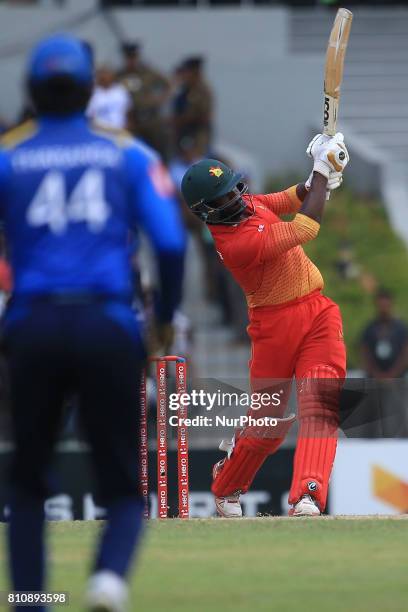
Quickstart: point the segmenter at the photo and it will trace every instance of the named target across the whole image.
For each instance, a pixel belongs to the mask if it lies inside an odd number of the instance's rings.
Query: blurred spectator
[[[129,127],[132,132],[160,153],[165,160],[168,156],[168,135],[163,115],[163,107],[169,97],[170,89],[169,80],[157,70],[149,66],[142,61],[140,52],[141,48],[140,44],[135,42],[127,42],[122,45],[122,51],[124,63],[118,74],[121,83],[125,86],[131,97],[131,106],[129,118]]]
[[[185,139],[195,139],[198,157],[204,157],[209,154],[212,132],[213,98],[212,92],[203,75],[203,65],[204,59],[200,57],[191,57],[184,60],[176,70],[176,77],[178,86],[172,102],[172,122],[175,148],[178,152],[182,147]]]
[[[172,354],[183,356],[187,359],[189,365],[190,375],[192,374],[193,347],[194,345],[194,332],[191,320],[185,313],[178,309],[175,313],[173,320],[174,332],[174,339],[171,351]]]
[[[379,379],[388,378],[398,378],[404,375],[408,368],[408,329],[405,323],[395,317],[394,312],[393,296],[388,290],[380,289],[375,296],[375,303],[377,314],[376,318],[367,326],[363,333],[361,342],[363,366],[368,376]]]
[[[169,172],[176,187],[179,195],[179,199],[182,198],[180,189],[183,176],[189,167],[202,159],[200,147],[198,141],[193,137],[186,137],[180,144],[176,153],[169,163]],[[187,217],[189,226],[193,225],[198,227],[202,225],[199,221],[196,216],[191,213],[187,206],[183,206],[183,212]]]
[[[339,277],[343,280],[348,280],[358,278],[360,273],[360,269],[358,265],[355,260],[355,252],[353,246],[350,242],[346,241],[342,241],[338,248],[337,254],[337,258],[335,262],[335,266]]]
[[[112,128],[123,129],[127,127],[127,116],[131,106],[131,98],[126,88],[122,84],[117,82],[115,73],[109,65],[103,65],[98,68],[96,75],[96,85],[87,109],[87,115],[96,122]]]

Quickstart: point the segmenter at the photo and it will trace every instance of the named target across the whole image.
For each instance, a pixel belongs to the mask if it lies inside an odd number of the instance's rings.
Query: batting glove
[[[329,179],[331,172],[342,173],[349,161],[349,155],[346,147],[344,143],[344,137],[342,133],[337,133],[333,138],[323,135],[317,135],[308,145],[306,152],[309,157],[313,158],[314,162],[313,171],[321,174]]]
[[[322,146],[331,140],[332,137],[329,136],[324,134],[319,133],[312,139],[307,147],[306,152],[307,156],[312,158],[314,156],[314,152],[318,149],[317,148]]]
[[[327,184],[327,191],[330,192],[340,187],[343,181],[342,172],[330,172]],[[305,183],[305,188],[309,191],[311,187],[311,184],[313,176],[313,171],[312,171]]]

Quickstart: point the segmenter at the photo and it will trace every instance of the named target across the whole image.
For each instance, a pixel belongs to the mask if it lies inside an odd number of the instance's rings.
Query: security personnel
[[[185,58],[176,71],[180,86],[173,100],[173,130],[176,150],[182,148],[186,140],[194,140],[199,158],[208,155],[211,145],[213,109],[213,94],[203,75],[203,68],[204,58],[197,56]]]
[[[10,371],[15,450],[10,481],[10,521],[8,531],[9,558],[13,587],[17,591],[42,591],[45,583],[44,500],[50,492],[48,470],[61,419],[62,399],[68,391],[79,393],[83,424],[89,440],[101,499],[107,509],[107,523],[100,540],[87,593],[88,609],[123,611],[127,592],[125,577],[138,542],[142,521],[142,505],[138,473],[139,379],[145,356],[141,333],[130,306],[131,272],[128,251],[128,231],[139,226],[145,230],[156,252],[161,282],[161,299],[157,313],[160,329],[167,332],[180,296],[185,237],[168,180],[154,152],[125,135],[90,128],[84,114],[93,85],[93,67],[89,52],[82,42],[65,34],[44,39],[34,50],[28,64],[27,85],[39,118],[4,136],[0,156],[0,208],[9,249],[14,279],[14,292],[5,318],[3,334]],[[30,609],[45,610],[41,605]]]
[[[142,139],[150,146],[159,152],[165,159],[168,155],[168,133],[163,116],[163,107],[167,100],[170,92],[170,84],[168,79],[156,69],[143,62],[140,57],[141,43],[133,42],[125,42],[122,46],[122,52],[124,59],[124,65],[118,76],[129,92],[133,103],[128,116],[129,128],[135,135]]]

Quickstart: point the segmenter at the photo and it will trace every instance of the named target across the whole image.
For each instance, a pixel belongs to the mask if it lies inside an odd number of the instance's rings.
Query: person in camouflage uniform
[[[206,156],[209,152],[211,146],[213,103],[212,91],[204,78],[202,69],[204,60],[202,57],[189,57],[182,62],[176,71],[179,82],[179,87],[172,101],[172,107],[173,113],[172,118],[173,134],[176,151],[180,149],[185,139],[194,139],[201,157]]]
[[[132,107],[129,114],[129,127],[130,131],[160,153],[165,160],[168,156],[168,132],[163,115],[163,108],[170,94],[170,83],[166,76],[154,68],[144,63],[141,58],[141,44],[134,42],[125,42],[121,47],[124,60],[124,64],[118,75],[119,79],[127,88],[132,98]]]

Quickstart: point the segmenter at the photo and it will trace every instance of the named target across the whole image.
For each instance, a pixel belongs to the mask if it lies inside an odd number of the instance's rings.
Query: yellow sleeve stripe
[[[14,147],[18,145],[32,137],[36,132],[38,130],[38,126],[37,122],[33,120],[30,120],[25,122],[21,125],[5,133],[2,137],[0,141],[0,145],[2,148],[9,149]]]
[[[293,224],[300,234],[306,241],[314,239],[318,235],[320,227],[319,223],[311,218],[303,214],[298,213],[293,220]]]
[[[294,212],[300,209],[302,202],[298,197],[297,194],[297,185],[294,185],[285,190],[286,195],[287,194],[290,199],[293,206],[293,208]]]
[[[126,130],[103,125],[96,123],[91,123],[90,128],[91,132],[97,135],[106,137],[119,147],[122,148],[126,148],[134,144],[134,138],[130,132]]]

